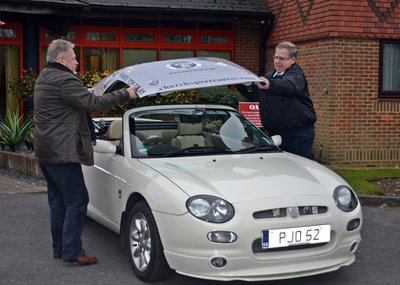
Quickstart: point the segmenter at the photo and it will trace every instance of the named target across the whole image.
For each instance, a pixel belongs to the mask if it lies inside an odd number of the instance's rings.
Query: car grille
[[[277,209],[272,209],[254,212],[253,214],[253,218],[256,219],[277,218],[286,217],[287,215],[287,208],[275,208]],[[299,216],[322,214],[326,213],[328,208],[325,206],[300,206],[302,207],[298,207],[299,211]]]

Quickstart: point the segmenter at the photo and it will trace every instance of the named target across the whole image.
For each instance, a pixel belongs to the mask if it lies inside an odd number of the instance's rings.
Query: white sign
[[[239,84],[247,84],[261,81],[259,77],[246,69],[234,63],[224,59],[216,58],[187,58],[185,59],[180,59],[150,62],[127,67],[119,70],[113,73],[95,85],[94,90],[95,94],[100,95],[108,91],[109,88],[119,82],[123,82],[130,86],[137,83],[141,86],[137,92],[140,97],[159,94],[162,95],[177,91],[194,89],[208,87]]]

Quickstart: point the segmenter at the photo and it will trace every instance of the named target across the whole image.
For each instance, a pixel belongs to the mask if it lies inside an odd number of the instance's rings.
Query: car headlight
[[[334,190],[333,197],[335,201],[338,208],[345,212],[349,212],[353,210],[357,207],[358,203],[356,196],[352,190],[348,187],[344,185],[340,185]]]
[[[205,195],[200,195],[192,197],[188,200],[186,204],[187,208],[192,215],[204,221],[215,223],[223,223],[229,221],[234,215],[234,208],[230,203],[223,199],[217,197]]]

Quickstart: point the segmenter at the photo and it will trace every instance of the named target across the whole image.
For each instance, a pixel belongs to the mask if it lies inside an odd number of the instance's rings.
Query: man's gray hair
[[[75,45],[72,43],[68,41],[61,39],[57,39],[52,41],[48,48],[47,55],[47,62],[56,62],[60,56],[64,55],[71,47],[73,49]]]
[[[276,49],[287,49],[289,52],[289,56],[297,58],[298,51],[296,45],[294,43],[287,41],[279,43],[276,47]]]

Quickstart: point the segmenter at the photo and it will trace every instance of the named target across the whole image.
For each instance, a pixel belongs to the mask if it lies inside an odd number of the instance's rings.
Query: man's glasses
[[[285,61],[293,57],[285,57],[287,58],[283,57],[275,56],[273,57],[275,61]]]

